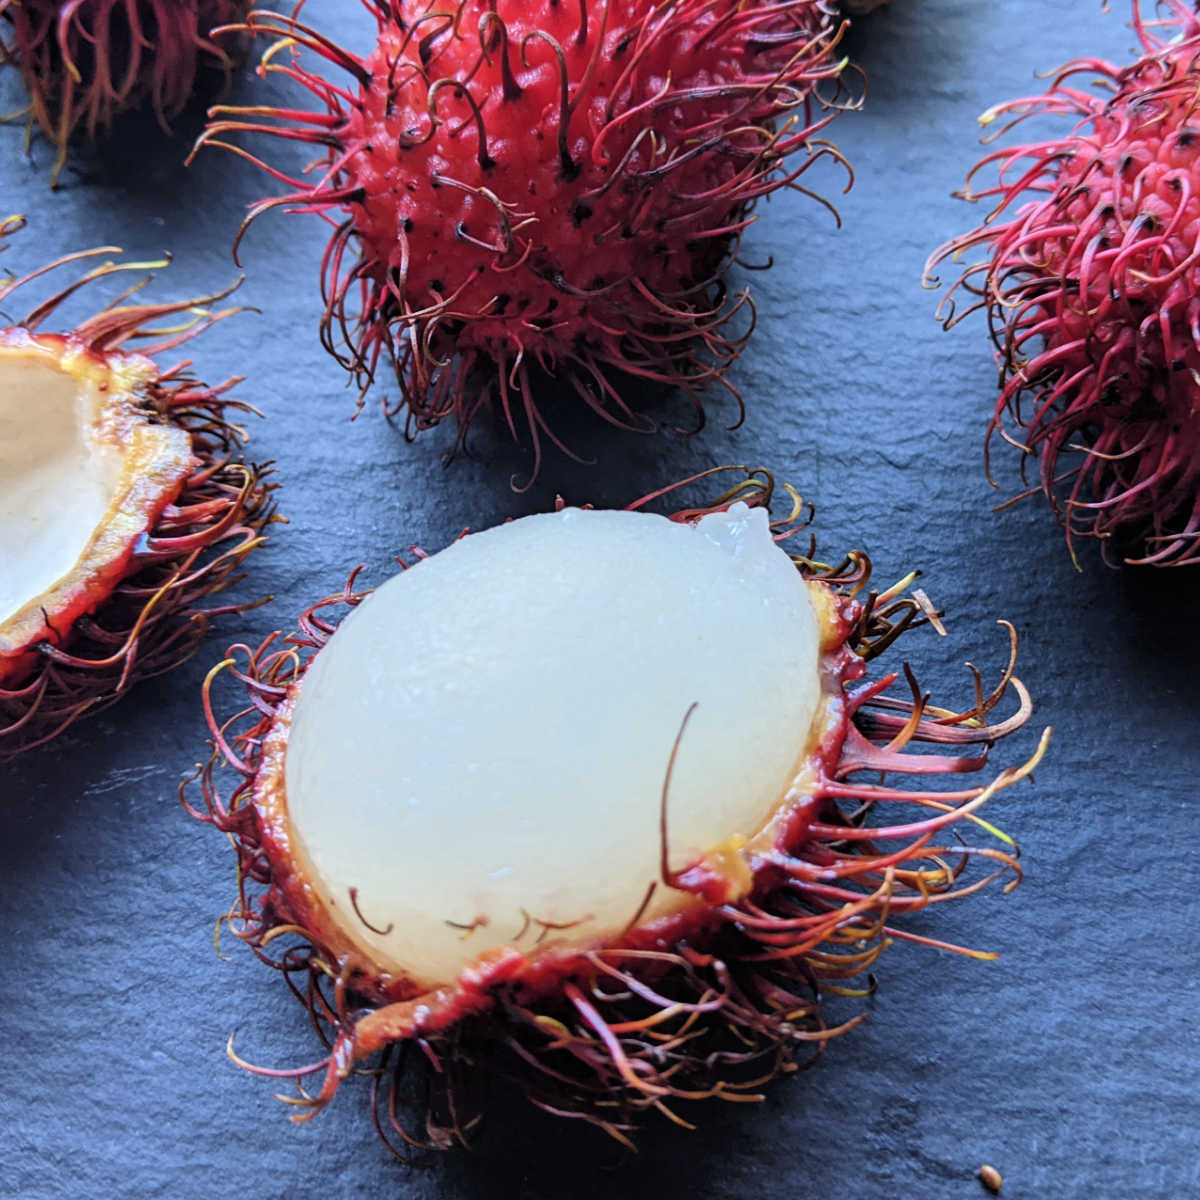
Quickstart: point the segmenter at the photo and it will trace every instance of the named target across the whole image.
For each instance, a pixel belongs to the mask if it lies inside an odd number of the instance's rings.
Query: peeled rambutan
[[[66,333],[44,333],[42,327],[64,300],[85,286],[155,265],[104,261],[0,332],[0,686],[0,762],[51,739],[77,718],[113,702],[138,680],[165,672],[194,653],[215,615],[244,611],[246,604],[210,605],[208,599],[234,581],[241,562],[260,543],[273,509],[269,469],[248,464],[240,456],[245,433],[228,418],[246,407],[226,395],[237,380],[210,387],[189,377],[187,362],[161,367],[154,361],[236,310],[211,312],[201,307],[223,297],[152,304],[122,304],[141,284],[126,287],[119,300]],[[48,271],[112,252],[107,248],[76,254],[0,286],[0,305]],[[146,341],[136,352],[124,348],[133,338]]]
[[[1011,117],[1001,134],[1032,116],[1076,117],[1072,130],[1059,138],[990,152],[970,173],[963,198],[995,204],[984,224],[936,250],[927,269],[981,247],[989,257],[968,267],[938,310],[948,328],[962,318],[954,303],[961,289],[974,297],[966,312],[986,308],[998,356],[1001,390],[987,440],[997,434],[1038,465],[1039,484],[1065,528],[1069,545],[1079,536],[1100,538],[1107,558],[1135,564],[1172,565],[1200,562],[1200,129],[1194,115],[1200,81],[1200,16],[1182,0],[1164,0],[1169,19],[1147,20],[1135,0],[1132,23],[1145,53],[1129,67],[1086,58],[1063,66],[1044,95],[1000,104],[983,115],[983,124]],[[996,173],[996,182],[977,190],[974,178],[985,169]]]
[[[394,363],[410,436],[453,416],[460,440],[481,410],[497,404],[513,436],[527,423],[537,466],[543,435],[557,442],[534,392],[533,370],[563,379],[586,406],[618,426],[649,432],[656,424],[621,390],[620,375],[684,386],[703,422],[697,388],[720,379],[749,334],[734,314],[750,311],[747,291],[728,296],[723,279],[757,200],[782,186],[805,191],[800,179],[823,156],[843,162],[835,147],[818,137],[840,106],[840,24],[833,0],[615,0],[577,4],[471,0],[447,10],[424,0],[365,0],[378,25],[377,45],[360,58],[294,18],[254,11],[241,30],[280,40],[264,57],[262,70],[285,73],[317,98],[316,110],[217,108],[200,144],[224,145],[269,171],[288,191],[253,208],[246,222],[276,207],[323,214],[335,227],[322,267],[323,342],[366,389],[382,356]],[[292,178],[223,138],[253,132],[321,146],[315,182]],[[350,76],[345,87],[312,72],[295,48],[304,48]]]
[[[10,22],[8,36],[0,45],[0,60],[18,67],[30,96],[30,116],[58,151],[50,179],[55,185],[66,161],[70,139],[80,129],[91,139],[106,132],[119,114],[149,104],[164,128],[185,108],[203,74],[210,74],[227,85],[237,57],[233,44],[217,45],[209,36],[211,29],[243,19],[250,6],[249,0],[0,0],[0,18]]]
[[[541,1109],[591,1121],[624,1142],[641,1114],[656,1110],[682,1123],[677,1100],[759,1100],[761,1085],[863,1018],[825,1024],[821,994],[862,995],[852,984],[895,939],[951,948],[903,925],[905,915],[969,894],[1018,867],[1015,844],[977,815],[981,804],[1034,770],[1050,731],[1029,760],[973,787],[950,782],[986,767],[988,748],[1027,722],[1031,701],[1009,665],[998,687],[961,713],[933,707],[906,668],[906,695],[892,696],[896,672],[865,682],[866,662],[936,612],[911,580],[868,594],[870,563],[857,552],[832,567],[781,546],[802,527],[803,506],[791,488],[773,522],[771,476],[737,468],[739,483],[712,503],[663,517],[643,510],[673,488],[618,511],[562,509],[469,535],[367,594],[348,586],[307,611],[292,637],[232,647],[204,685],[213,756],[182,789],[188,810],[227,835],[237,850],[239,890],[227,925],[288,980],[327,1047],[325,1058],[296,1070],[251,1069],[300,1083],[301,1120],[321,1109],[358,1065],[372,1058],[372,1106],[379,1133],[416,1144],[397,1112],[419,1063],[430,1071],[427,1142],[440,1148],[467,1139],[483,1106],[477,1087],[488,1078],[512,1079]],[[228,717],[213,692],[226,672],[245,693]],[[955,831],[973,823],[999,844],[974,847]],[[1018,710],[994,725],[987,716],[1012,688]],[[914,752],[919,744],[953,748],[950,753]]]

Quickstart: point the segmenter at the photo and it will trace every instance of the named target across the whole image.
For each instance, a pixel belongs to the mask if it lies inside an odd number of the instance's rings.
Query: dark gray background
[[[441,466],[442,430],[409,447],[372,407],[351,424],[352,395],[317,343],[316,263],[325,232],[316,218],[269,218],[248,236],[243,301],[263,310],[226,323],[194,347],[204,376],[246,375],[241,394],[267,415],[253,430],[253,455],[277,460],[287,525],[257,557],[241,595],[273,591],[275,603],[222,630],[195,662],[10,768],[1,768],[0,1007],[0,1193],[23,1197],[164,1196],[683,1197],[977,1197],[977,1165],[995,1163],[1010,1197],[1119,1197],[1197,1194],[1195,870],[1196,573],[1118,574],[1087,552],[1077,573],[1040,502],[998,514],[981,468],[981,437],[995,389],[982,323],[942,334],[919,280],[927,251],[980,215],[949,196],[976,155],[976,117],[989,103],[1036,89],[1033,73],[1078,54],[1125,55],[1132,43],[1122,2],[1107,16],[1091,0],[899,0],[857,28],[849,45],[872,79],[865,111],[838,121],[834,134],[859,172],[840,230],[803,196],[774,197],[745,241],[748,260],[776,259],[772,272],[753,275],[760,329],[732,377],[748,399],[746,425],[728,433],[732,409],[717,402],[703,436],[646,439],[570,424],[599,462],[584,468],[550,456],[536,491],[517,497],[506,482],[525,457],[498,437],[479,439],[480,458]],[[1022,841],[1030,879],[1012,896],[988,895],[921,920],[921,930],[1004,952],[989,965],[900,945],[883,958],[869,1022],[832,1046],[817,1069],[774,1087],[761,1108],[705,1107],[695,1136],[654,1125],[632,1159],[600,1136],[505,1106],[479,1148],[416,1171],[392,1163],[364,1120],[366,1088],[347,1085],[333,1108],[308,1126],[291,1126],[269,1082],[242,1074],[223,1055],[230,1031],[254,1060],[288,1066],[315,1056],[303,1016],[278,979],[232,941],[227,962],[212,953],[212,922],[233,898],[233,857],[219,835],[187,819],[174,797],[178,780],[205,751],[197,688],[227,641],[261,635],[335,587],[360,560],[377,581],[413,540],[435,549],[460,530],[545,506],[559,489],[571,500],[619,504],[686,473],[723,461],[763,462],[804,488],[826,548],[865,547],[885,582],[919,565],[953,636],[915,635],[905,651],[925,680],[956,701],[969,698],[964,657],[994,669],[1003,658],[1002,615],[1020,628],[1023,675],[1056,739],[1036,784],[1005,793],[990,813]],[[215,288],[233,276],[227,248],[245,207],[267,184],[242,162],[213,150],[184,172],[189,123],[173,143],[133,121],[98,155],[77,157],[57,194],[45,187],[52,152],[38,139],[27,161],[18,128],[0,129],[1,209],[28,212],[31,229],[12,243],[4,264],[19,271],[80,247],[112,241],[137,256],[177,255],[159,288],[175,294]],[[361,46],[367,22],[349,0],[310,0],[310,18]],[[238,94],[261,98],[260,82],[246,75]],[[1036,735],[1030,728],[1007,753],[1026,754]]]

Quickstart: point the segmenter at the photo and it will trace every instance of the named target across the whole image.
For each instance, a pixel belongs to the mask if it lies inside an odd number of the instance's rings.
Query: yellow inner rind
[[[143,399],[157,372],[153,362],[138,355],[118,354],[101,357],[82,345],[56,337],[36,337],[10,332],[0,345],[0,583],[0,681],[11,681],[28,667],[28,649],[41,640],[64,641],[73,622],[107,598],[125,574],[134,545],[181,488],[194,466],[190,435],[183,429],[153,421]]]

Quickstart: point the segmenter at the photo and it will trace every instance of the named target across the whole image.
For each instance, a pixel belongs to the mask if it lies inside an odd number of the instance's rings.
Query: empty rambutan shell
[[[969,788],[932,782],[985,769],[988,748],[1027,722],[1031,702],[1009,665],[998,687],[961,714],[931,706],[912,680],[894,697],[895,673],[864,682],[867,661],[935,612],[923,593],[867,592],[870,564],[857,552],[833,567],[780,547],[802,525],[800,499],[788,488],[788,512],[770,522],[771,476],[739,469],[739,484],[712,504],[663,517],[642,510],[655,495],[622,511],[557,510],[468,536],[367,594],[348,586],[303,614],[298,634],[232,648],[204,686],[214,754],[183,789],[188,809],[230,837],[239,855],[239,889],[228,927],[287,978],[326,1044],[327,1056],[298,1070],[252,1069],[318,1083],[290,1101],[313,1116],[360,1063],[379,1055],[371,1095],[380,1134],[418,1143],[397,1114],[412,1058],[432,1065],[433,1098],[425,1126],[429,1145],[466,1141],[481,1108],[476,1086],[486,1077],[513,1079],[540,1108],[594,1122],[622,1141],[650,1109],[681,1121],[677,1100],[758,1098],[762,1084],[861,1019],[826,1025],[819,1000],[824,990],[844,992],[893,939],[942,944],[901,925],[906,914],[968,894],[1018,867],[1013,843],[977,815],[986,800],[1032,772],[1050,731],[1028,761]],[[214,689],[226,671],[246,693],[231,718],[218,714]],[[996,841],[980,847],[944,832],[973,823]],[[1012,689],[1017,712],[993,725],[987,716]],[[954,748],[948,753],[912,752],[918,744]]]
[[[821,134],[841,105],[840,23],[833,0],[783,0],[743,5],[694,0],[619,0],[579,5],[472,0],[448,10],[424,0],[366,0],[378,26],[376,48],[361,58],[296,19],[255,11],[241,29],[275,40],[260,69],[285,74],[316,97],[314,109],[217,108],[201,142],[237,151],[279,180],[285,192],[254,207],[247,222],[276,207],[323,214],[335,229],[322,265],[323,342],[366,389],[381,359],[394,363],[410,435],[451,418],[461,439],[482,409],[498,409],[514,437],[526,426],[538,461],[543,436],[556,441],[534,387],[555,374],[583,404],[617,426],[648,432],[656,427],[628,389],[629,377],[685,387],[704,421],[697,389],[719,380],[748,337],[749,292],[728,296],[724,279],[756,200],[784,186],[803,191],[804,174],[822,158],[845,161]],[[309,179],[292,178],[225,138],[262,133],[318,146],[322,160]],[[315,73],[300,49],[349,76],[336,84]]]
[[[0,0],[0,19],[8,22],[7,38],[0,44],[0,61],[17,66],[30,97],[30,118],[57,150],[50,180],[55,185],[66,161],[71,138],[78,130],[91,139],[106,133],[118,115],[148,105],[164,128],[182,112],[205,74],[227,85],[242,48],[233,40],[218,44],[209,37],[211,29],[243,19],[250,6],[249,0]]]
[[[1144,54],[1129,67],[1083,58],[1058,70],[1047,93],[998,105],[980,118],[986,125],[1004,119],[1001,135],[1030,117],[1059,116],[1076,122],[1063,136],[991,152],[972,170],[961,196],[993,206],[984,224],[936,250],[926,271],[974,250],[986,251],[985,260],[969,265],[938,310],[948,328],[962,318],[955,304],[964,292],[972,298],[965,312],[986,309],[998,355],[1001,391],[988,433],[989,448],[997,435],[1037,466],[1038,480],[1073,544],[1076,537],[1098,537],[1109,560],[1164,566],[1200,562],[1200,135],[1194,116],[1199,79],[1200,21],[1192,5],[1170,0],[1161,6],[1170,17],[1148,21],[1135,1],[1133,24]],[[975,184],[982,171],[996,178],[985,187]]]
[[[243,558],[259,544],[273,508],[267,470],[243,462],[240,451],[246,435],[228,419],[246,407],[226,395],[236,379],[212,388],[189,377],[186,362],[164,367],[155,360],[236,310],[210,312],[201,306],[223,298],[111,306],[65,333],[42,332],[64,299],[86,286],[148,265],[105,262],[89,270],[0,334],[0,629],[0,762],[52,738],[75,719],[114,701],[138,680],[166,671],[194,653],[216,612],[240,612],[245,605],[211,606],[207,599],[233,582]],[[106,248],[74,255],[0,287],[0,304],[48,271],[112,252]],[[137,353],[124,348],[131,339],[147,339]]]

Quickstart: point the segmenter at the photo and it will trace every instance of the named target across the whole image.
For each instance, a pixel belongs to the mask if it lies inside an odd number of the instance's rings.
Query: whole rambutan
[[[58,151],[50,179],[56,184],[67,156],[70,139],[80,129],[91,139],[107,131],[118,114],[149,104],[164,127],[185,108],[202,74],[213,74],[227,85],[236,57],[234,44],[217,45],[208,35],[213,28],[242,19],[250,6],[249,0],[0,0],[0,20],[6,19],[11,27],[0,48],[3,62],[14,64],[21,72],[30,96],[30,116]]]
[[[991,152],[972,170],[962,197],[995,203],[984,224],[936,250],[927,269],[980,247],[989,257],[968,267],[938,310],[948,328],[961,319],[954,302],[960,289],[976,297],[966,311],[986,308],[999,358],[1001,391],[987,437],[1000,436],[1038,464],[1040,485],[1073,542],[1078,535],[1100,538],[1107,558],[1138,564],[1177,565],[1200,561],[1200,124],[1195,117],[1200,86],[1200,16],[1183,0],[1163,0],[1164,19],[1148,20],[1135,0],[1132,23],[1145,53],[1129,67],[1086,58],[1063,66],[1044,95],[999,104],[981,117],[983,124],[1011,117],[1002,134],[1029,117],[1064,116],[1078,119],[1065,136]],[[995,171],[996,182],[979,190],[973,181],[982,170]]]
[[[285,73],[317,98],[316,110],[217,108],[200,144],[226,145],[269,171],[288,191],[253,208],[247,222],[277,206],[325,215],[335,229],[322,265],[323,342],[366,389],[382,356],[394,362],[410,435],[452,416],[461,439],[480,411],[497,403],[514,437],[522,418],[531,434],[537,471],[542,435],[553,437],[534,392],[532,370],[565,379],[585,405],[616,425],[649,432],[655,423],[636,409],[611,372],[684,387],[704,420],[696,389],[718,379],[741,349],[749,329],[729,324],[749,304],[746,291],[729,297],[722,281],[757,199],[783,186],[805,191],[800,178],[823,156],[843,161],[835,148],[817,136],[838,111],[843,61],[834,55],[842,30],[833,0],[612,0],[576,3],[469,0],[447,10],[426,0],[365,0],[379,27],[375,49],[360,58],[294,18],[254,11],[241,29],[280,41],[264,56],[262,70]],[[222,138],[254,132],[311,143],[323,151],[314,182],[292,178]],[[294,48],[306,49],[350,76],[344,87],[313,73]]]
[[[986,771],[988,749],[1027,722],[1031,700],[1009,665],[990,694],[974,674],[974,702],[964,713],[933,706],[907,668],[866,681],[868,663],[917,624],[942,625],[923,591],[904,596],[912,577],[882,592],[868,591],[870,563],[856,552],[831,567],[785,547],[804,524],[803,504],[790,488],[772,521],[772,477],[736,467],[735,486],[713,501],[663,517],[644,510],[672,487],[616,512],[561,508],[464,537],[366,594],[348,586],[305,612],[294,636],[230,648],[203,688],[213,754],[183,789],[188,809],[229,837],[238,854],[238,891],[228,927],[285,976],[327,1048],[318,1063],[264,1074],[298,1081],[301,1120],[321,1109],[358,1066],[367,1064],[379,1133],[442,1147],[471,1137],[487,1079],[507,1078],[547,1112],[591,1121],[624,1142],[642,1114],[657,1112],[683,1124],[682,1101],[761,1099],[761,1086],[863,1019],[859,1012],[827,1023],[822,995],[863,996],[854,981],[897,939],[954,949],[907,925],[906,915],[968,895],[1018,867],[1014,843],[978,814],[986,800],[1028,776],[1044,752],[1048,730],[1028,762],[966,786],[961,776]],[[421,1137],[409,1133],[400,1111],[424,1067],[430,1076]],[[989,715],[1009,693],[1018,699],[1013,714],[993,724]],[[972,845],[964,835],[971,823],[997,844]]]
[[[202,306],[223,297],[149,304],[122,303],[142,285],[127,286],[115,302],[66,333],[45,333],[41,328],[67,298],[86,286],[155,264],[104,262],[92,268],[0,332],[0,689],[0,762],[51,739],[77,718],[113,702],[137,681],[169,670],[194,652],[216,614],[244,611],[246,604],[212,605],[208,598],[236,581],[240,563],[260,542],[273,510],[268,468],[249,465],[240,456],[245,433],[228,418],[246,407],[226,395],[237,379],[211,387],[188,376],[188,362],[160,366],[154,361],[236,310],[211,312]],[[76,254],[0,286],[0,305],[50,270],[111,252],[107,248]],[[143,343],[136,352],[124,347],[135,338]]]

